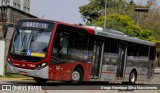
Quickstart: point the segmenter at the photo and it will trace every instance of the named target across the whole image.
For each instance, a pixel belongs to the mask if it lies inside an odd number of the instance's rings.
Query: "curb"
[[[1,80],[6,81],[14,80],[18,81],[16,80],[20,81],[22,80],[25,81],[30,81],[34,79],[28,78],[10,78],[4,77],[0,77],[0,82]]]

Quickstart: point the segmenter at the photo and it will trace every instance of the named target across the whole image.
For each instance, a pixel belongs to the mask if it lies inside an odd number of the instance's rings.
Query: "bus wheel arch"
[[[76,65],[74,69],[72,70],[71,77],[71,84],[80,84],[83,79],[84,74],[84,70],[82,66],[80,65]]]
[[[131,84],[135,84],[135,83],[137,79],[137,71],[134,67],[134,69],[132,69],[129,75],[129,83]]]

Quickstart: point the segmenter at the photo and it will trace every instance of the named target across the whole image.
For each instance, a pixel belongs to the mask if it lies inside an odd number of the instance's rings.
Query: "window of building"
[[[6,0],[2,0],[2,5],[6,5]]]
[[[29,13],[30,9],[31,8],[27,8],[27,12]]]
[[[17,8],[16,7],[16,3],[13,3],[13,7]]]
[[[10,1],[8,0],[7,3],[7,5],[10,5]]]
[[[27,9],[24,5],[24,9],[22,10],[26,11]]]
[[[20,7],[20,4],[17,4],[17,9],[20,9],[21,5]]]

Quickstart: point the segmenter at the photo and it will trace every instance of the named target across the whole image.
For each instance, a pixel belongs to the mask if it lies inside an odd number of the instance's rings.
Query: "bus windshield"
[[[52,31],[51,33],[51,31],[47,31],[43,29],[17,29],[14,34],[14,36],[12,42],[11,49],[10,53],[19,55],[28,56],[43,57],[45,57],[46,53],[47,52],[50,39]]]

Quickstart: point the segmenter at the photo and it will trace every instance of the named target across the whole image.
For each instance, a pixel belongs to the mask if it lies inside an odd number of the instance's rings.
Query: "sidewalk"
[[[0,82],[1,80],[4,81],[10,81],[15,80],[20,81],[24,80],[22,81],[30,81],[34,79],[30,78],[12,78],[4,77],[0,77]]]

